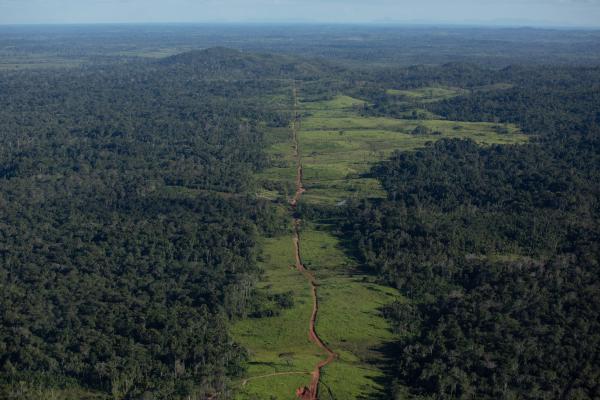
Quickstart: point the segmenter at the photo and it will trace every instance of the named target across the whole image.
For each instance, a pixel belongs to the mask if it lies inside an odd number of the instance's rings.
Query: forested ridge
[[[532,144],[482,147],[469,140],[442,140],[414,153],[398,153],[372,170],[388,193],[387,201],[358,203],[349,208],[347,231],[352,236],[367,267],[398,288],[412,301],[391,303],[385,310],[400,338],[393,349],[393,394],[401,399],[408,394],[430,398],[467,398],[592,399],[600,397],[599,321],[600,277],[600,214],[598,204],[600,193],[600,100],[597,93],[598,69],[541,69],[535,77],[526,69],[513,68],[489,73],[489,82],[510,82],[513,86],[470,93],[421,106],[449,118],[472,121],[483,120],[516,122],[532,136]],[[393,99],[383,97],[366,112],[394,112]],[[460,74],[434,80],[450,83],[474,74],[470,70]],[[472,86],[482,85],[481,73],[477,70]]]

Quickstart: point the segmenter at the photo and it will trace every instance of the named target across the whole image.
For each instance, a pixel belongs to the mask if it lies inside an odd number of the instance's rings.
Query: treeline
[[[497,83],[504,82],[514,86],[499,90],[485,90],[474,88],[469,96],[463,96],[431,104],[428,109],[446,118],[454,120],[501,121],[517,123],[526,133],[530,133],[543,139],[550,137],[557,140],[559,137],[571,140],[583,135],[594,134],[600,121],[600,68],[560,68],[542,67],[534,69],[515,66],[506,68],[498,73]]]
[[[597,110],[600,94],[600,73],[598,67],[557,67],[541,66],[535,67],[511,66],[495,71],[473,64],[453,63],[440,66],[416,66],[405,68],[391,68],[366,73],[362,75],[352,74],[351,78],[355,83],[353,93],[358,97],[368,99],[370,103],[363,112],[367,115],[404,117],[413,110],[432,112],[442,118],[453,120],[500,122],[516,122],[527,133],[547,135],[575,134],[588,131],[591,124],[598,120]],[[458,88],[464,95],[435,102],[413,99],[386,93],[386,88],[411,89],[436,86]],[[550,109],[562,114],[547,118]]]
[[[385,201],[356,203],[348,208],[346,233],[352,235],[365,265],[403,293],[410,301],[391,304],[385,310],[399,337],[393,352],[392,395],[402,398],[406,395],[427,398],[459,398],[594,399],[600,397],[600,359],[597,352],[600,345],[600,210],[598,206],[600,197],[600,100],[596,90],[600,75],[597,69],[540,69],[538,77],[533,79],[529,70],[514,68],[501,71],[488,71],[490,82],[511,80],[512,88],[487,89],[429,105],[430,110],[449,118],[519,123],[531,136],[531,145],[481,147],[468,140],[443,140],[413,153],[397,153],[372,171],[389,194]],[[476,79],[471,86],[481,86],[482,79]]]
[[[33,66],[45,63],[70,62],[91,64],[128,61],[186,49],[226,46],[255,52],[289,54],[333,60],[345,66],[367,67],[385,65],[438,65],[450,62],[470,62],[498,67],[514,64],[540,65],[544,64],[583,65],[597,65],[600,49],[600,36],[596,30],[462,27],[346,25],[248,25],[160,25],[76,26],[3,26],[0,30],[0,55],[4,64],[26,64]]]
[[[255,240],[257,232],[276,232],[282,224],[269,204],[253,197],[253,173],[269,163],[263,152],[262,123],[288,125],[289,112],[261,108],[258,98],[289,91],[289,81],[239,82],[223,70],[220,80],[210,81],[183,74],[154,62],[70,70],[0,74],[0,364],[0,398],[49,398],[53,390],[64,390],[60,397],[83,397],[78,388],[114,398],[228,398],[232,379],[240,374],[245,352],[228,336],[228,320],[256,312],[253,283],[258,279]]]

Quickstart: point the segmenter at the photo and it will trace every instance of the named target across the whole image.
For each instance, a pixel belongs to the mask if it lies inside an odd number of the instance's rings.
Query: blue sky
[[[51,23],[192,22],[362,22],[399,22],[469,24],[587,26],[600,27],[600,0],[372,0],[152,0],[0,0],[0,24],[31,23]]]

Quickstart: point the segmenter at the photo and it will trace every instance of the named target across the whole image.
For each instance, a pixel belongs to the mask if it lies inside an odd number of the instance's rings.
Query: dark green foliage
[[[290,94],[291,78],[301,80],[302,101],[323,100],[344,92],[367,101],[363,114],[423,119],[433,112],[441,118],[472,121],[514,122],[533,138],[531,145],[479,147],[471,141],[444,140],[411,154],[398,153],[372,171],[389,193],[386,200],[359,203],[333,209],[299,206],[299,214],[346,221],[345,232],[367,267],[398,288],[410,299],[383,307],[399,340],[388,354],[394,361],[390,390],[426,398],[532,398],[595,399],[599,396],[599,289],[600,75],[597,67],[538,66],[548,60],[563,65],[592,65],[598,61],[598,32],[365,27],[261,27],[149,27],[55,27],[3,27],[0,41],[3,64],[67,63],[78,68],[20,71],[9,66],[0,77],[0,398],[43,398],[52,389],[74,389],[65,398],[100,398],[159,399],[231,397],[231,380],[240,375],[245,353],[228,336],[228,320],[276,315],[293,304],[291,293],[257,294],[256,232],[271,236],[290,228],[268,202],[255,199],[253,173],[269,165],[261,129],[290,125],[289,105],[279,99]],[[388,95],[386,89],[411,89],[433,86],[460,87],[462,95],[434,103]],[[147,52],[231,44],[243,49],[274,50],[295,56],[260,55],[221,48],[197,50],[159,60],[141,58]],[[271,184],[263,188],[292,193],[294,184]],[[328,62],[297,59],[297,54],[328,57]],[[338,60],[361,68],[345,70],[329,63]],[[438,134],[419,126],[413,134]],[[418,62],[443,65],[397,67]],[[490,71],[483,64],[505,68]],[[503,67],[514,62],[530,66]]]
[[[294,306],[293,293],[291,292],[268,294],[263,294],[263,292],[256,292],[252,298],[253,304],[252,309],[249,313],[249,316],[253,318],[258,318],[271,317],[280,315],[281,311],[285,309],[289,309]]]
[[[423,135],[427,135],[431,134],[431,130],[425,126],[421,125],[417,125],[410,133],[413,135],[418,135],[416,136]]]
[[[384,309],[400,338],[395,348],[395,386],[400,399],[403,387],[419,398],[457,398],[594,399],[600,397],[600,361],[597,350],[600,344],[600,244],[600,125],[594,117],[600,109],[600,102],[594,88],[599,77],[597,70],[547,70],[536,80],[537,90],[529,82],[529,71],[510,70],[513,82],[521,82],[518,86],[444,101],[433,105],[431,109],[453,118],[472,120],[482,119],[519,122],[537,141],[529,145],[480,147],[472,141],[443,140],[413,153],[397,153],[373,170],[388,193],[387,201],[357,203],[348,210],[348,230],[352,233],[367,267],[373,269],[412,300],[409,304],[393,303]],[[489,74],[505,81],[507,70]],[[554,81],[557,74],[568,80]],[[556,93],[565,94],[559,102]]]
[[[245,352],[228,336],[227,319],[242,317],[252,310],[253,286],[258,273],[255,261],[255,236],[258,229],[268,233],[280,229],[281,222],[268,203],[251,198],[254,171],[266,166],[259,123],[278,113],[261,110],[252,98],[275,91],[285,83],[213,82],[198,80],[165,67],[140,63],[132,67],[95,68],[55,72],[17,72],[0,75],[0,280],[0,384],[3,388],[0,397],[26,393],[18,386],[52,388],[83,386],[117,398],[138,398],[148,392],[156,398],[202,398],[214,392],[228,397],[230,378],[238,375]],[[279,307],[288,306],[284,298],[275,300]],[[228,69],[220,71],[226,80]]]
[[[599,67],[585,68],[569,68],[547,67],[532,68],[518,67],[508,67],[495,74],[494,82],[507,82],[515,85],[511,88],[500,90],[486,90],[475,88],[470,95],[450,99],[424,106],[451,120],[499,121],[518,123],[526,133],[532,133],[545,137],[551,136],[555,139],[562,137],[563,139],[585,134],[598,124],[598,113],[600,101],[600,71]]]
[[[160,61],[160,64],[171,67],[180,73],[184,73],[189,77],[193,77],[195,73],[201,73],[203,79],[212,78],[222,79],[224,74],[229,79],[275,79],[279,78],[296,79],[318,78],[330,71],[341,71],[339,68],[335,69],[323,62],[314,60],[310,62],[293,57],[278,56],[267,54],[262,55],[250,53],[244,53],[231,49],[218,47],[204,50],[196,50],[168,57]]]
[[[451,293],[433,303],[420,305],[421,325],[414,337],[406,337],[401,341],[402,351],[398,358],[398,378],[423,393],[435,393],[438,398],[509,398],[532,399],[565,398],[596,399],[600,394],[598,383],[600,362],[597,355],[600,339],[598,316],[600,301],[597,272],[598,266],[585,259],[564,255],[543,263],[517,262],[503,264],[499,263],[472,262],[461,265],[461,274],[455,278],[462,288]],[[396,313],[395,318],[407,317]]]

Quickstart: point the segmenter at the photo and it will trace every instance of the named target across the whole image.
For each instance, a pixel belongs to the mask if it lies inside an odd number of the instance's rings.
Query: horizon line
[[[138,26],[151,25],[155,26],[166,25],[222,25],[229,26],[236,25],[241,26],[245,25],[256,26],[266,25],[273,26],[305,25],[320,26],[376,26],[399,27],[437,27],[476,28],[535,29],[551,29],[562,30],[566,29],[581,30],[600,30],[600,25],[595,26],[571,24],[557,24],[549,22],[535,21],[525,22],[491,21],[485,22],[467,21],[463,22],[451,21],[421,21],[417,20],[411,21],[257,21],[226,21],[156,21],[104,22],[100,21],[90,22],[32,22],[0,23],[0,27],[51,26],[55,27],[60,26]]]

